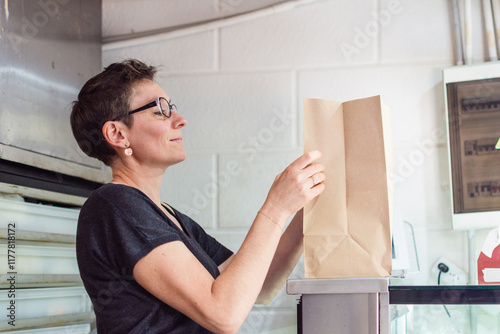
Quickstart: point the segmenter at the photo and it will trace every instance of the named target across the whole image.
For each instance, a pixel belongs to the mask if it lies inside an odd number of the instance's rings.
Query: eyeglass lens
[[[161,97],[159,98],[160,102],[161,111],[166,117],[170,117],[171,116],[171,112],[173,111],[177,112],[177,110],[175,104],[169,104],[167,100],[165,98]]]

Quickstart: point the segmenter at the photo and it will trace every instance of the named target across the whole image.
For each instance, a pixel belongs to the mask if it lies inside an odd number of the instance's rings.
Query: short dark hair
[[[104,71],[88,80],[82,88],[77,99],[73,104],[70,119],[73,134],[79,146],[85,154],[98,159],[108,165],[116,154],[115,150],[107,143],[102,134],[102,128],[104,123],[130,111],[130,98],[132,90],[137,83],[144,79],[153,80],[157,70],[154,66],[149,66],[138,60],[128,59],[121,62],[111,64],[104,69]],[[133,125],[131,117],[125,117],[123,121],[129,128]]]

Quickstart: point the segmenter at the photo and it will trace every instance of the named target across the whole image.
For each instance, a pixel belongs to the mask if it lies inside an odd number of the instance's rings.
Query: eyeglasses
[[[166,98],[162,97],[158,97],[156,100],[141,107],[129,112],[126,114],[117,117],[112,120],[112,121],[116,121],[126,117],[137,112],[151,108],[156,106],[159,110],[155,113],[160,113],[164,115],[165,117],[170,118],[171,116],[172,111],[177,112],[177,108],[175,104],[171,104]]]

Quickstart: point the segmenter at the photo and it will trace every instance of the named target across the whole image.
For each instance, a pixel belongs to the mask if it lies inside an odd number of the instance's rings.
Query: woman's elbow
[[[234,334],[238,332],[244,321],[245,317],[238,313],[233,310],[229,310],[227,311],[223,311],[217,312],[211,316],[211,318],[209,321],[210,325],[212,331],[219,334]]]
[[[231,320],[230,317],[226,317],[228,318],[224,320],[213,324],[214,325],[212,331],[213,331],[218,334],[236,334],[241,326],[243,322]]]

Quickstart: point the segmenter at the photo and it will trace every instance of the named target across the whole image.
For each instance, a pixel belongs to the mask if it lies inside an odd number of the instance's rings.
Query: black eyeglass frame
[[[159,97],[154,101],[136,109],[125,114],[117,117],[112,120],[113,121],[117,121],[140,111],[148,109],[157,106],[159,111],[166,117],[170,119],[172,111],[176,111],[177,109],[176,105],[175,104],[171,104],[166,98],[162,97]],[[161,101],[163,100],[167,103],[168,107],[168,111],[165,112],[161,107]]]

